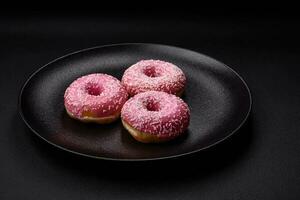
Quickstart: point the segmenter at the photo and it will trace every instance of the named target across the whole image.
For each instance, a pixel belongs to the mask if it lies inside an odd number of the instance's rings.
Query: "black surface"
[[[29,127],[35,133],[49,143],[68,151],[87,156],[97,158],[133,161],[169,158],[202,150],[220,142],[234,133],[244,123],[248,116],[251,108],[251,98],[249,88],[236,72],[225,65],[211,58],[189,50],[164,45],[152,44],[120,44],[91,48],[68,55],[48,64],[33,74],[21,90],[19,102],[21,116]],[[120,80],[124,72],[128,67],[141,60],[156,59],[171,62],[180,67],[186,75],[187,83],[183,96],[184,101],[188,104],[191,110],[191,121],[186,135],[171,142],[160,144],[142,144],[133,139],[122,125],[121,120],[108,125],[88,124],[81,123],[69,117],[64,108],[63,99],[66,88],[75,80],[82,76],[93,73],[104,73],[112,75]]]
[[[265,15],[261,18],[254,15],[239,17],[212,16],[214,17],[190,16],[186,13],[184,18],[173,15],[157,16],[151,13],[147,16],[131,17],[120,15],[94,17],[76,17],[67,15],[58,17],[45,16],[17,17],[11,18],[3,16],[0,20],[0,89],[1,93],[0,104],[1,137],[0,142],[0,199],[164,199],[264,199],[300,199],[300,129],[299,125],[300,113],[299,46],[300,42],[299,20],[293,17],[285,17],[280,13],[276,16]],[[253,108],[249,123],[229,140],[207,151],[180,159],[135,164],[131,163],[121,163],[93,160],[71,155],[55,148],[40,140],[27,129],[17,113],[17,99],[21,86],[30,74],[44,64],[62,55],[88,47],[119,42],[144,42],[169,44],[198,51],[215,58],[230,66],[243,77],[251,89],[253,100]]]

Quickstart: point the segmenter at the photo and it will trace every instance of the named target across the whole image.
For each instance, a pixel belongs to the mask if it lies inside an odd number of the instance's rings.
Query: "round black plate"
[[[145,160],[160,159],[180,156],[199,151],[218,143],[233,134],[245,121],[249,114],[251,107],[251,99],[250,92],[246,84],[237,73],[225,65],[211,58],[189,50],[170,46],[151,44],[118,44],[92,48],[70,54],[55,60],[36,71],[26,82],[21,91],[19,99],[19,107],[22,118],[30,129],[44,140],[57,147],[78,154],[95,158],[118,160]],[[191,107],[191,119],[189,128],[186,136],[167,143],[159,144],[142,144],[133,139],[122,126],[120,120],[112,124],[107,125],[87,124],[69,118],[64,109],[63,99],[64,91],[72,81],[81,76],[92,73],[105,73],[110,74],[120,79],[125,69],[141,59],[158,59],[174,63],[182,69],[187,77],[187,84],[183,97],[184,101]]]

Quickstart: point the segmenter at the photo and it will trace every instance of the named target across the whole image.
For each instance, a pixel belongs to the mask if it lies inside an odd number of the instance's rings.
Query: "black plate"
[[[160,159],[180,156],[199,151],[218,143],[233,134],[244,123],[248,116],[251,108],[251,99],[250,92],[246,84],[237,73],[225,65],[211,58],[189,50],[170,46],[151,44],[118,44],[87,49],[67,55],[53,61],[36,71],[26,82],[21,91],[19,99],[19,107],[21,116],[29,128],[36,134],[49,143],[64,150],[86,156],[96,158],[116,160],[145,160]],[[120,120],[109,125],[85,124],[69,118],[64,109],[63,98],[64,92],[68,85],[77,78],[87,74],[100,72],[110,74],[120,79],[125,69],[141,59],[159,59],[171,62],[179,66],[187,76],[187,86],[182,98],[187,102],[191,110],[191,120],[187,135],[174,141],[162,144],[143,144],[134,140],[122,126]]]

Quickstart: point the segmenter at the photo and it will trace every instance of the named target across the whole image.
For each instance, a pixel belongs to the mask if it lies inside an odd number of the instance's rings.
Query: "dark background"
[[[141,10],[101,10],[88,12],[74,11],[66,13],[65,11],[1,12],[0,19],[0,121],[1,125],[0,134],[0,199],[158,199],[250,199],[300,199],[300,85],[300,36],[299,21],[294,9],[285,10],[279,9],[249,8],[239,9],[234,7],[213,9],[209,7],[197,9]],[[243,77],[251,89],[253,100],[253,108],[247,124],[231,138],[215,147],[190,156],[163,161],[132,163],[94,160],[73,155],[54,148],[32,134],[20,119],[17,108],[17,98],[22,85],[30,74],[46,63],[65,54],[88,47],[121,42],[142,42],[166,44],[190,49],[206,54],[219,60],[230,66]]]

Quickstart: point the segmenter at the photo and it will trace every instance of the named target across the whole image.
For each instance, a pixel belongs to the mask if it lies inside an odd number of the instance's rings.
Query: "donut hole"
[[[151,111],[155,112],[160,111],[161,107],[160,109],[160,105],[159,102],[158,102],[151,100],[147,102],[146,103],[145,108],[146,106],[147,111]]]
[[[161,76],[161,73],[155,68],[157,67],[151,66],[147,66],[143,71],[144,74],[149,77],[153,78]]]
[[[94,96],[98,96],[102,93],[103,89],[99,84],[94,84],[90,83],[92,84],[87,84],[85,88],[86,92],[90,95]]]

